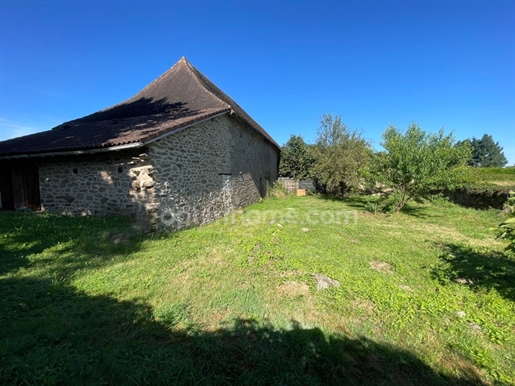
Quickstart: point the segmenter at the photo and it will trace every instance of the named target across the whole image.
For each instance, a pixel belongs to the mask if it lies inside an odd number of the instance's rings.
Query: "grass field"
[[[405,213],[390,216],[363,211],[370,204],[364,197],[340,201],[309,196],[303,197],[271,198],[210,225],[171,234],[139,235],[124,218],[72,218],[44,214],[0,213],[0,379],[7,384],[254,384],[371,384],[375,385],[446,384],[515,384],[515,260],[504,253],[505,244],[490,230],[503,220],[496,211],[474,211],[443,202],[409,205]],[[319,273],[339,281],[340,285],[318,291],[313,273]]]
[[[471,178],[474,183],[480,186],[483,185],[490,185],[494,187],[506,188],[515,189],[515,167],[499,168],[492,167],[490,168],[470,168]]]

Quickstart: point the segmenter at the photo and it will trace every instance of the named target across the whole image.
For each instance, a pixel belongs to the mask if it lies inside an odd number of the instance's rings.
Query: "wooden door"
[[[13,188],[12,185],[12,171],[9,169],[5,170],[0,170],[0,185],[1,205],[1,209],[8,210],[14,210]]]
[[[40,194],[39,187],[39,178],[38,171],[36,166],[31,166],[23,169],[23,177],[24,203],[25,207],[30,208],[35,211],[39,211],[41,208]]]

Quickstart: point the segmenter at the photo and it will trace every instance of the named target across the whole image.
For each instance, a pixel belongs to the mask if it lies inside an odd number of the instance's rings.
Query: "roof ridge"
[[[233,106],[229,103],[218,96],[213,92],[207,88],[203,82],[201,80],[199,76],[200,71],[197,69],[183,56],[180,60],[179,62],[185,64],[186,66],[187,71],[192,74],[196,83],[204,90],[210,94],[222,103],[232,110],[233,110]],[[205,78],[209,80],[209,82],[215,84],[204,75],[202,74]]]
[[[231,109],[231,115],[233,115],[242,121],[267,139],[278,148],[281,148],[270,135],[262,128],[260,124],[253,119],[238,103],[213,82],[203,73],[194,66],[183,56],[180,61],[185,64],[188,71],[193,73],[195,81],[206,91]]]

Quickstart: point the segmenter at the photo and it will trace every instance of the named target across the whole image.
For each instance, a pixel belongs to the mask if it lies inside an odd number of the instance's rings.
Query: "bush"
[[[500,231],[499,237],[509,240],[510,244],[508,245],[507,250],[515,254],[515,192],[510,190],[510,196],[508,202],[505,206],[510,209],[511,213],[510,217],[499,225]]]
[[[470,149],[467,144],[456,145],[454,137],[450,135],[445,135],[443,129],[436,133],[426,133],[415,123],[413,123],[403,132],[392,126],[388,127],[384,133],[382,145],[386,150],[377,160],[383,184],[395,190],[396,194],[390,194],[384,201],[385,208],[390,209],[396,199],[394,211],[400,211],[409,200],[422,198],[434,191],[440,189],[451,189],[461,185],[466,181],[468,170],[465,163],[470,157]]]

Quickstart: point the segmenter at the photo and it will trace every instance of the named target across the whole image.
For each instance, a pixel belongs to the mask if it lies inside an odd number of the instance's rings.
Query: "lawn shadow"
[[[493,290],[497,291],[500,295],[509,300],[515,301],[515,259],[501,252],[493,251],[483,252],[479,252],[468,246],[456,244],[437,245],[446,251],[439,257],[442,263],[437,267],[432,269],[432,277],[445,285],[452,281],[468,286],[471,290],[478,290],[483,289],[488,291]]]
[[[46,259],[40,256],[35,264],[43,264],[48,272],[66,276],[78,269],[86,266],[93,268],[106,262],[114,255],[127,255],[139,250],[142,238],[138,236],[141,232],[132,228],[129,218],[110,216],[103,217],[95,216],[74,217],[70,216],[38,213],[10,212],[0,212],[0,276],[31,265],[29,256],[43,253],[47,250],[52,249],[52,257]]]
[[[401,210],[401,212],[407,215],[417,218],[421,219],[425,219],[429,217],[428,212],[429,208],[424,206],[419,205],[410,203],[407,203]]]
[[[325,201],[337,202],[341,203],[358,210],[365,210],[367,206],[370,202],[375,202],[374,197],[369,196],[355,195],[351,195],[343,197],[327,194],[323,194],[315,196],[319,199]]]
[[[373,211],[372,205],[379,203],[380,196],[364,195],[350,195],[343,198],[332,195],[319,195],[318,198],[327,201],[339,202],[351,208],[361,211],[367,211],[369,212]],[[401,213],[418,218],[424,219],[429,217],[428,210],[429,208],[418,203],[409,202],[402,208]],[[376,208],[381,214],[380,208]]]
[[[460,375],[444,375],[434,371],[413,353],[363,337],[325,334],[318,328],[305,329],[293,321],[291,330],[279,329],[268,323],[260,323],[251,319],[240,318],[218,330],[205,330],[187,324],[189,312],[187,304],[177,303],[156,315],[152,307],[144,301],[136,299],[120,301],[106,295],[89,295],[62,281],[31,278],[0,279],[1,328],[0,333],[0,378],[7,384],[73,384],[77,385],[124,384],[224,385],[231,384],[265,385],[276,384],[314,385],[341,384],[407,385],[412,384],[453,385],[484,384],[472,364],[466,362],[459,371]]]

